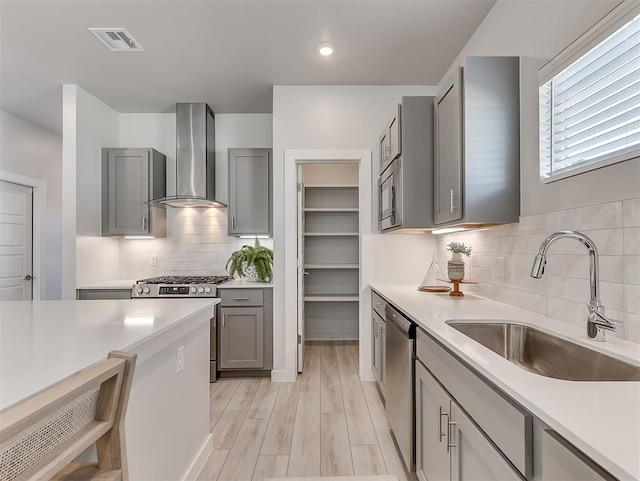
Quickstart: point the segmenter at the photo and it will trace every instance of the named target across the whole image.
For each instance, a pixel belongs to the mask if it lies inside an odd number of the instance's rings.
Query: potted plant
[[[451,281],[459,281],[464,279],[464,271],[465,265],[462,256],[469,257],[473,248],[467,246],[463,243],[456,242],[452,242],[447,245],[447,250],[452,253],[452,259],[448,261],[447,266],[448,276]]]
[[[267,247],[261,246],[257,237],[254,246],[244,245],[240,250],[233,252],[227,262],[226,267],[231,276],[237,273],[239,277],[250,281],[259,282],[270,282],[272,278],[273,262],[273,251]]]

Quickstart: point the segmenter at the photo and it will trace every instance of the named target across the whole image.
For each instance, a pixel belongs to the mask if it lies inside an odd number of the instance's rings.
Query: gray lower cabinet
[[[270,370],[273,364],[272,345],[272,326],[273,322],[272,307],[272,289],[256,289],[250,288],[230,289],[219,289],[221,301],[218,313],[218,367],[219,371],[232,371],[243,370],[247,371]]]
[[[228,234],[233,236],[246,235],[272,235],[272,197],[271,193],[272,177],[272,170],[271,149],[229,149],[229,181]]]
[[[480,480],[521,481],[522,479],[458,405],[448,394],[422,364],[418,361],[416,365],[416,469],[418,478],[422,481],[455,480]]]
[[[536,475],[534,479],[542,481],[612,481],[616,479],[553,430],[538,424],[535,433],[538,443],[536,447],[540,454],[537,459],[538,463],[534,471]]]
[[[372,370],[380,392],[384,399],[386,396],[386,323],[384,316],[384,311],[386,303],[378,294],[372,291],[372,308],[371,313],[372,323],[371,327],[372,331],[371,357],[372,361]]]
[[[98,300],[121,299],[131,299],[131,288],[126,289],[76,289],[76,300]]]
[[[610,481],[617,479],[539,419],[531,414],[497,387],[479,375],[463,361],[451,353],[422,329],[418,329],[416,337],[415,388],[416,427],[416,470],[419,481],[464,480],[598,481]]]
[[[264,311],[262,307],[249,307],[245,308],[227,307],[220,307],[220,368],[243,369],[261,369],[264,365]]]
[[[102,236],[144,235],[163,238],[166,234],[165,210],[161,208],[151,206],[147,203],[153,199],[166,196],[166,157],[155,149],[121,148],[103,148],[102,153]]]

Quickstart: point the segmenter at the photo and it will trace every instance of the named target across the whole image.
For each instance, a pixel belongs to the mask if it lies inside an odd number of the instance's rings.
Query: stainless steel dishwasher
[[[388,421],[394,438],[403,459],[407,471],[415,472],[415,428],[414,405],[414,362],[415,324],[390,305],[386,305],[385,309],[386,325],[386,404],[385,408]]]

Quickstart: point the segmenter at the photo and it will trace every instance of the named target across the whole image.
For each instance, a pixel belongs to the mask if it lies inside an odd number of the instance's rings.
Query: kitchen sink
[[[544,376],[559,379],[575,381],[640,381],[640,367],[627,363],[528,326],[513,323],[453,321],[447,324],[516,365],[528,371]]]

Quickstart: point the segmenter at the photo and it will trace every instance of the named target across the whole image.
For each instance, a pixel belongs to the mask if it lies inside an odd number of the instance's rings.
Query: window
[[[540,172],[543,182],[549,182],[622,161],[640,157],[640,9],[637,2],[626,1],[622,4],[541,70],[541,84],[539,90],[540,126]]]

